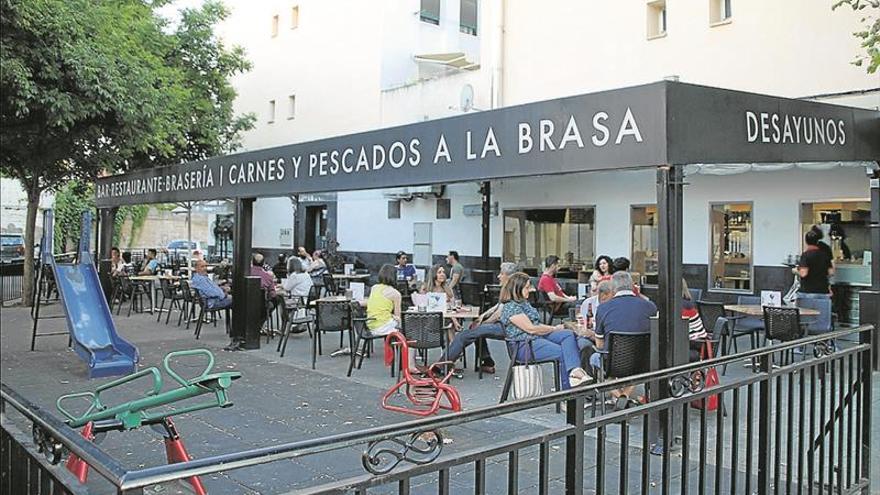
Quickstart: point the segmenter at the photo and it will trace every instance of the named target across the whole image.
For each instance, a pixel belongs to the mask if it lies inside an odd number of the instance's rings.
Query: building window
[[[460,0],[460,32],[475,36],[479,33],[477,29],[478,23],[478,0]]]
[[[279,26],[279,15],[275,15],[272,17],[271,28],[271,36],[275,38],[278,34]]]
[[[739,290],[751,292],[753,287],[752,224],[752,203],[723,203],[710,205],[710,249],[709,288],[720,290]]]
[[[291,120],[295,118],[296,108],[296,95],[288,95],[288,115],[286,119]]]
[[[728,23],[732,16],[731,5],[732,0],[710,0],[710,24]]]
[[[441,0],[420,0],[420,21],[436,25],[440,25],[440,10]]]
[[[658,38],[666,35],[667,29],[667,13],[665,0],[650,0],[647,4],[647,35],[648,39]]]
[[[643,277],[646,285],[656,285],[658,281],[658,255],[659,239],[657,209],[653,204],[649,206],[632,206],[631,211],[631,227],[632,231],[631,250],[631,270]]]
[[[401,200],[392,200],[388,201],[388,205],[387,218],[390,219],[401,219]]]
[[[299,8],[298,6],[294,6],[291,10],[291,29],[296,29],[298,28],[299,18]]]
[[[276,105],[275,100],[270,100],[269,103],[268,108],[267,119],[268,123],[273,123],[275,120],[275,115]]]
[[[841,201],[806,202],[801,204],[801,236],[799,240],[803,244],[804,234],[814,225],[818,225],[824,233],[822,241],[831,246],[834,261],[842,265],[852,265],[853,270],[862,270],[864,281],[869,283],[871,255],[870,236],[870,201],[849,200]],[[799,253],[793,253],[792,260],[796,257]],[[842,271],[836,275],[843,275]],[[864,261],[867,257],[868,263]]]
[[[436,219],[451,219],[451,200],[447,198],[438,198],[436,201]]]
[[[546,256],[555,255],[559,257],[561,266],[573,272],[592,267],[594,261],[595,245],[594,227],[595,223],[595,207],[581,207],[577,208],[504,210],[503,261],[514,262],[525,268],[540,269]]]

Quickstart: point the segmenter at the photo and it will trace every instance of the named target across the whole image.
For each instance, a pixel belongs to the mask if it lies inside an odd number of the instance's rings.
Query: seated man
[[[500,322],[501,310],[504,304],[498,303],[479,316],[470,327],[456,334],[446,350],[446,355],[440,360],[456,361],[464,351],[467,346],[475,342],[482,348],[482,360],[480,364],[482,372],[491,374],[495,372],[495,365],[485,340],[489,338],[501,340],[505,340],[505,330]],[[498,279],[503,286],[510,276],[518,270],[515,263],[506,262],[501,264]],[[455,369],[456,377],[461,378],[461,370]]]
[[[207,261],[200,260],[195,263],[195,272],[192,277],[190,286],[196,290],[205,301],[207,309],[229,308],[232,304],[232,296],[228,294],[228,287],[222,288],[213,281],[207,275]]]
[[[250,274],[250,276],[255,276],[261,279],[260,284],[261,288],[265,291],[267,300],[274,300],[276,296],[276,291],[273,274],[265,270],[263,266],[264,260],[264,256],[259,253],[255,253],[252,257],[252,264]]]
[[[605,336],[610,333],[650,333],[650,318],[657,313],[657,308],[653,302],[634,294],[632,278],[628,272],[620,271],[612,274],[612,288],[615,295],[607,301],[598,306],[594,334],[596,349],[605,349]],[[631,386],[611,392],[617,400],[616,409],[624,409],[628,404],[628,398],[635,388]],[[591,356],[590,363],[593,368],[601,367],[600,354],[596,353]],[[644,359],[649,359],[650,349],[645,349]]]
[[[416,271],[414,266],[408,263],[408,255],[403,251],[398,251],[396,258],[397,263],[395,266],[397,273],[397,280],[400,281],[406,280],[411,287],[416,283]]]
[[[538,290],[543,291],[547,296],[551,304],[554,315],[561,313],[573,305],[576,300],[576,296],[567,296],[555,278],[559,268],[559,258],[554,255],[549,255],[545,261],[545,268],[538,282]]]
[[[612,284],[610,280],[603,280],[597,285],[596,294],[584,301],[581,311],[583,318],[583,326],[578,325],[575,331],[580,352],[582,365],[585,369],[589,369],[591,357],[595,351],[595,339],[594,324],[595,320],[593,317],[601,304],[606,302],[614,296]],[[588,309],[587,305],[591,305]]]
[[[157,250],[153,248],[149,248],[147,254],[147,258],[144,260],[143,269],[137,274],[143,276],[156,275],[158,271],[159,265],[157,259]]]

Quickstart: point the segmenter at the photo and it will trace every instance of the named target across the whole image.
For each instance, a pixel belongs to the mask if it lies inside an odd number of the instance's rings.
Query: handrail
[[[86,440],[77,432],[51,414],[44,412],[42,408],[31,402],[23,397],[4,383],[0,383],[0,399],[7,405],[11,406],[34,424],[40,427],[51,437],[60,443],[71,452],[82,459],[116,487],[120,486],[128,470],[120,463],[93,443]],[[4,420],[8,420],[4,411]]]
[[[2,399],[49,433],[72,452],[84,460],[120,490],[135,489],[169,481],[241,468],[284,459],[331,451],[381,440],[465,423],[537,408],[569,400],[582,399],[598,390],[621,387],[634,383],[643,383],[681,375],[694,371],[759,357],[815,343],[874,330],[872,325],[863,325],[855,328],[830,332],[731,355],[645,373],[623,379],[615,379],[563,391],[558,391],[536,398],[480,407],[439,417],[423,418],[346,433],[217,455],[174,464],[157,466],[128,471],[118,462],[92,443],[86,441],[68,426],[21,396],[2,383]],[[689,401],[696,396],[716,395],[721,389],[713,387],[685,399]],[[636,410],[631,412],[623,411],[613,416],[617,419],[632,414],[645,412]],[[760,380],[760,374],[756,375],[744,380]],[[592,420],[593,427],[599,424]]]
[[[513,413],[584,397],[599,389],[620,388],[632,383],[642,383],[680,375],[693,371],[735,362],[799,347],[807,344],[820,342],[873,330],[871,324],[854,328],[825,333],[737,354],[645,373],[624,379],[615,379],[563,391],[558,391],[536,398],[480,407],[439,417],[417,419],[391,425],[375,427],[358,431],[287,443],[197,459],[181,463],[151,467],[130,471],[125,474],[121,489],[141,488],[155,484],[197,475],[203,475],[334,450],[389,438],[436,429]],[[711,396],[718,392],[711,389]]]

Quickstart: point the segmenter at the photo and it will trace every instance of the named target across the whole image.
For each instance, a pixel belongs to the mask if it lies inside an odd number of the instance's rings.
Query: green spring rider
[[[214,355],[206,349],[195,349],[168,353],[163,360],[163,369],[180,387],[163,392],[163,377],[158,367],[150,367],[103,385],[92,391],[77,392],[59,397],[56,403],[58,409],[67,419],[67,424],[73,428],[82,428],[81,435],[89,441],[94,441],[96,436],[111,431],[124,431],[149,426],[163,433],[168,463],[184,462],[191,459],[171,419],[171,414],[183,414],[216,407],[225,408],[233,405],[228,396],[227,390],[233,381],[243,376],[237,371],[211,373],[214,366]],[[101,394],[106,391],[148,376],[152,378],[152,385],[144,397],[110,407],[102,401]],[[172,359],[191,356],[203,356],[207,358],[207,364],[203,372],[196,377],[187,379],[174,371],[169,364]],[[67,460],[66,466],[83,484],[87,482],[88,464],[72,453]],[[212,400],[190,404],[171,410],[163,407],[202,395],[212,395]],[[76,415],[63,406],[70,401],[85,399],[89,402],[84,412]],[[207,493],[198,477],[194,476],[187,480],[196,494],[203,495]]]

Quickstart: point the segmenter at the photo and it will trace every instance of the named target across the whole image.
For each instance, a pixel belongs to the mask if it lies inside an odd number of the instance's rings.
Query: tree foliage
[[[865,49],[865,54],[858,55],[852,63],[857,66],[866,66],[867,73],[871,74],[875,73],[880,66],[880,0],[839,0],[833,4],[832,9],[836,9],[842,6],[847,6],[856,11],[864,11],[865,15],[860,19],[864,28],[852,34],[861,40],[861,47]],[[872,7],[873,11],[866,11],[864,10]]]
[[[209,1],[199,8],[185,11],[180,22],[174,29],[154,11],[164,0],[0,0],[0,175],[19,179],[28,197],[28,217],[26,227],[26,272],[33,261],[34,231],[40,196],[44,191],[57,189],[73,178],[92,182],[98,175],[136,168],[164,165],[228,152],[236,147],[239,133],[253,126],[253,116],[235,116],[232,105],[235,94],[228,77],[250,67],[239,48],[226,49],[212,30],[228,13],[219,2]],[[24,287],[25,305],[30,303],[30,287]],[[30,285],[31,273],[25,273],[25,285]]]

